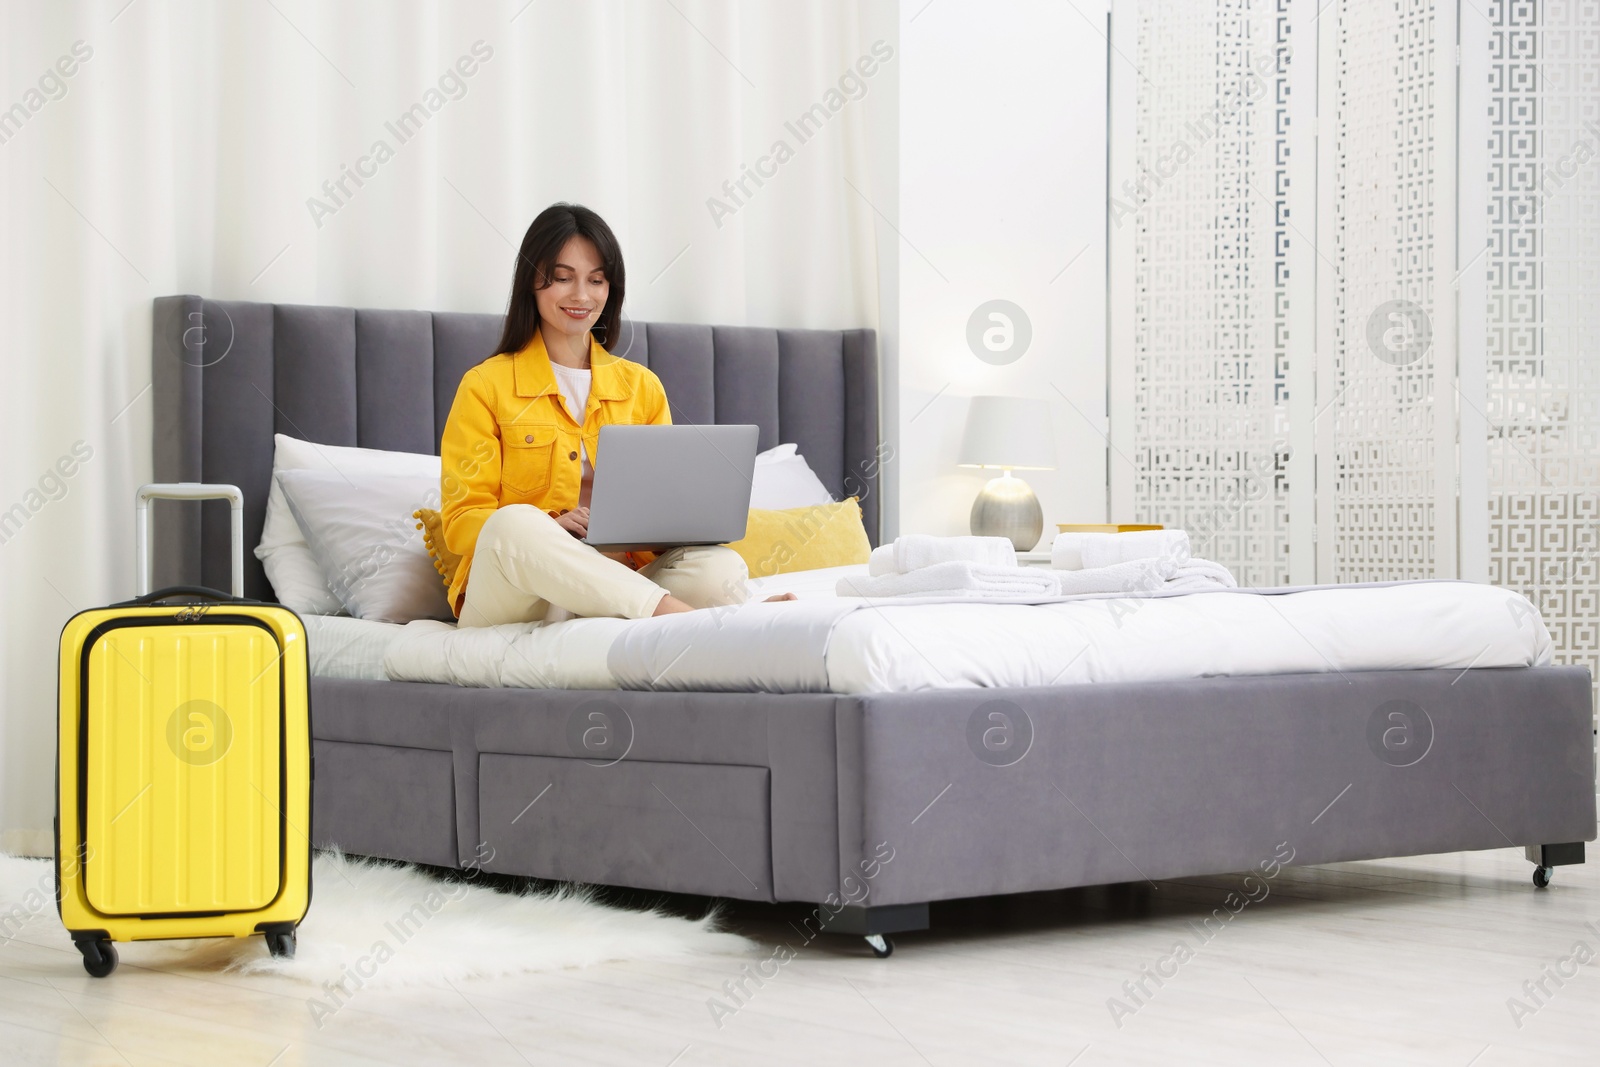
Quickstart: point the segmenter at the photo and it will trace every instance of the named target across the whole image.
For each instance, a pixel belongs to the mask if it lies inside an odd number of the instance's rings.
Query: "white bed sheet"
[[[448,623],[425,620],[406,624],[401,635],[389,645],[384,664],[391,680],[453,683],[466,686],[583,689],[613,689],[619,687],[606,662],[614,639],[627,628],[642,623],[612,618],[579,618],[551,624],[512,624],[464,629]]]
[[[839,576],[865,571],[863,566],[784,575],[759,581],[747,606],[645,620],[583,619],[543,626],[514,625],[463,631],[442,623],[412,622],[387,648],[388,677],[479,686],[764,691],[900,692],[933,689],[1175,680],[1210,676],[1407,669],[1536,666],[1551,662],[1550,634],[1524,597],[1504,589],[1461,582],[1427,582],[1388,586],[1325,587],[1271,595],[1234,591],[1149,599],[1099,598],[1042,604],[865,602],[832,594]],[[800,604],[763,604],[761,596],[794,591]]]
[[[839,578],[866,575],[867,569],[866,564],[861,564],[801,571],[761,578],[750,579],[751,600],[757,600],[777,594],[791,592],[804,599],[822,598],[837,599],[836,586]]]
[[[614,689],[620,685],[606,663],[615,638],[635,624],[624,619],[575,619],[548,625],[515,624],[459,630],[453,624],[422,620],[401,628],[401,638],[388,645],[384,662],[387,672],[378,676],[407,681],[446,682],[468,686],[588,689]],[[752,601],[786,591],[808,600],[836,600],[835,585],[839,577],[865,571],[862,565],[799,572],[750,581]]]
[[[1218,676],[1547,665],[1553,650],[1548,631],[1518,593],[1464,582],[1425,582],[1391,586],[1322,588],[1278,595],[1223,591],[1145,600],[1097,599],[1023,607],[966,603],[877,608],[857,611],[839,621],[826,654],[830,690],[843,693],[891,692],[946,688],[1158,681]]]
[[[338,615],[306,614],[299,615],[306,630],[310,672],[313,676],[358,679],[387,680],[389,676],[384,667],[384,658],[390,643],[404,631],[405,626]]]

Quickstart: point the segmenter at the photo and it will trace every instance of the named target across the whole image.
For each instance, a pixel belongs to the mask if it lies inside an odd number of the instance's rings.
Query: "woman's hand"
[[[586,537],[589,510],[586,506],[564,511],[552,516],[557,524],[579,539]],[[628,552],[601,552],[601,554],[632,569],[637,568]]]
[[[589,510],[586,506],[575,509],[566,510],[554,516],[555,522],[574,536],[581,539],[586,536]]]

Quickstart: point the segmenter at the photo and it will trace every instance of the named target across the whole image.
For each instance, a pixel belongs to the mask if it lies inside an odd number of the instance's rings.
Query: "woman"
[[[677,548],[655,557],[648,553],[602,553],[584,543],[599,428],[608,424],[669,424],[670,412],[661,383],[647,367],[608,354],[602,344],[617,339],[625,286],[624,266],[616,237],[597,213],[578,205],[556,204],[539,214],[528,229],[518,255],[504,331],[496,354],[467,372],[461,381],[442,438],[442,524],[446,546],[463,557],[449,590],[450,604],[464,627],[586,616],[640,618],[745,601],[747,570],[740,556],[723,546]]]

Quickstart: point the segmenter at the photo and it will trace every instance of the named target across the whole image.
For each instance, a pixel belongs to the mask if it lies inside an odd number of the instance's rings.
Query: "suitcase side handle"
[[[149,534],[149,504],[154,499],[188,500],[227,499],[230,504],[231,576],[232,596],[242,598],[244,594],[243,547],[243,493],[237,486],[194,482],[152,483],[140,487],[136,495],[136,593],[142,596],[150,592],[151,572],[151,550]]]

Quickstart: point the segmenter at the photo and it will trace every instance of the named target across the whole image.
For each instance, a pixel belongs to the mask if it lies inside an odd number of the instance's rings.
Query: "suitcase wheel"
[[[82,955],[85,969],[90,976],[97,978],[108,977],[118,967],[118,955],[112,941],[104,939],[77,940],[76,945]]]
[[[291,929],[284,931],[268,931],[265,935],[267,946],[272,957],[277,958],[292,959],[295,955],[297,940],[295,931]]]

